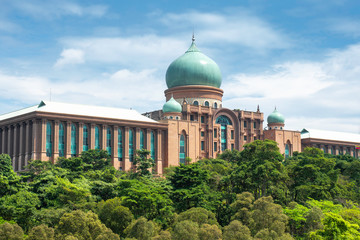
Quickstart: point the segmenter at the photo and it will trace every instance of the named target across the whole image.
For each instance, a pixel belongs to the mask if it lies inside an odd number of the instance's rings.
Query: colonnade
[[[69,121],[62,121],[54,119],[32,119],[26,121],[0,126],[0,153],[6,153],[11,157],[14,170],[19,171],[24,170],[30,159],[38,159],[44,161],[50,161],[55,163],[59,157],[64,157],[79,156],[84,148],[84,140],[87,141],[88,149],[95,149],[95,128],[99,128],[98,145],[98,149],[110,150],[112,164],[116,169],[128,171],[133,168],[131,152],[135,155],[136,150],[141,146],[146,149],[151,150],[156,164],[155,171],[161,175],[165,156],[165,139],[166,133],[164,129],[150,128],[143,126],[127,126],[124,124],[110,124],[89,122]],[[59,126],[63,125],[64,137],[64,151],[59,151],[59,133],[60,135]],[[84,138],[84,126],[87,126],[88,138]],[[72,126],[75,126],[76,132],[72,137]],[[130,138],[129,133],[132,133],[132,144],[130,144]],[[142,135],[141,140],[144,142],[140,143],[140,135]],[[119,139],[119,133],[121,133],[121,139]],[[74,146],[76,146],[76,152],[74,152]],[[73,142],[75,134],[75,144]]]

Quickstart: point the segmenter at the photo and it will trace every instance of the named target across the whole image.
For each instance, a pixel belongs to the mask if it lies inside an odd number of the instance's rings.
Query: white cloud
[[[87,61],[95,63],[114,63],[119,64],[128,68],[140,70],[138,69],[157,67],[166,67],[173,60],[181,54],[184,53],[189,46],[189,42],[181,41],[173,37],[163,37],[155,35],[144,35],[142,36],[116,37],[110,38],[91,37],[89,38],[66,38],[60,41],[68,48],[72,48],[79,49],[85,53]]]
[[[270,25],[269,23],[249,12],[239,8],[234,11],[221,14],[219,13],[205,13],[194,11],[178,14],[166,14],[160,21],[171,28],[180,28],[189,31],[194,28],[197,36],[199,36],[202,42],[220,43],[228,43],[236,45],[240,45],[260,51],[271,49],[281,49],[291,47],[291,41],[289,37],[281,31]]]
[[[335,18],[327,20],[327,23],[328,29],[332,31],[340,34],[344,34],[351,37],[359,37],[360,35],[360,21],[359,19],[341,18]]]
[[[57,1],[53,0],[45,1],[34,0],[32,1],[13,2],[14,6],[20,10],[36,18],[45,18],[50,19],[57,18],[63,16],[84,16],[97,17],[101,17],[106,14],[107,10],[107,6],[103,5],[93,5],[83,6],[78,4],[71,1]]]
[[[230,77],[229,81],[223,84],[225,95],[224,105],[233,108],[239,108],[251,110],[256,110],[256,104],[260,104],[262,110],[266,116],[271,113],[276,104],[279,111],[283,113],[290,124],[286,126],[298,130],[305,127],[354,132],[358,132],[360,125],[360,99],[359,95],[360,91],[359,79],[360,73],[360,44],[350,46],[343,50],[331,51],[323,61],[319,62],[290,62],[279,65],[273,67],[273,71],[251,75],[239,74]]]
[[[89,79],[85,81],[73,81],[70,79],[64,79],[58,82],[54,82],[49,79],[36,76],[16,76],[5,74],[0,72],[0,84],[7,87],[0,90],[0,94],[2,99],[9,102],[17,103],[16,107],[3,109],[2,112],[17,110],[19,101],[25,107],[37,103],[41,100],[48,100],[50,97],[50,88],[52,101],[65,102],[72,102],[92,105],[111,106],[125,108],[133,108],[139,111],[148,111],[156,109],[160,109],[165,100],[163,91],[165,88],[165,82],[157,77],[157,69],[145,69],[141,71],[131,71],[127,69],[122,69],[113,73],[107,73],[100,77]]]
[[[62,51],[61,56],[56,62],[54,66],[56,68],[61,68],[66,65],[68,65],[81,64],[85,62],[84,57],[84,53],[82,50],[76,49],[66,49]]]

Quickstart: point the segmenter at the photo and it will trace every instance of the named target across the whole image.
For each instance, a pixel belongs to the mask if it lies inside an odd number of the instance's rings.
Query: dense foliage
[[[134,162],[136,171],[127,173],[115,169],[111,166],[109,154],[102,150],[91,150],[82,153],[79,157],[59,158],[56,164],[32,160],[26,170],[19,175],[13,172],[11,160],[8,155],[0,154],[0,239],[96,240],[111,239],[170,240],[183,239],[192,240],[221,239],[225,240],[242,239],[360,239],[360,211],[359,207],[360,195],[360,160],[347,156],[335,156],[324,154],[320,149],[308,148],[302,153],[294,153],[294,157],[284,160],[275,142],[258,140],[244,146],[244,151],[226,151],[215,159],[203,159],[194,163],[188,160],[187,164],[169,168],[163,177],[153,175],[151,169],[155,165],[147,150],[139,150]]]

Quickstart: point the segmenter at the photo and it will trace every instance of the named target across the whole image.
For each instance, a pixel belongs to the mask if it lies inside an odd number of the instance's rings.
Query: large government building
[[[141,114],[133,110],[42,101],[37,105],[6,114],[0,116],[0,153],[7,153],[12,157],[14,170],[21,172],[31,159],[56,162],[59,157],[67,157],[79,156],[81,152],[90,149],[106,149],[111,156],[113,166],[118,169],[127,171],[132,169],[132,163],[137,149],[146,149],[150,151],[151,158],[155,160],[157,173],[162,174],[164,168],[186,162],[187,156],[194,161],[203,158],[213,158],[227,149],[242,150],[244,144],[257,140],[271,139],[277,142],[281,152],[286,157],[290,156],[296,151],[301,152],[305,146],[318,147],[331,154],[349,154],[359,158],[360,135],[355,134],[349,135],[339,133],[334,135],[321,134],[316,130],[293,131],[285,129],[285,119],[276,109],[267,117],[267,127],[263,126],[264,116],[258,106],[257,111],[232,110],[222,107],[223,90],[221,88],[222,78],[220,69],[214,61],[198,50],[193,39],[190,48],[181,56],[171,63],[166,72],[166,83],[168,88],[165,92],[166,102],[162,109]],[[341,134],[341,138],[332,138]]]

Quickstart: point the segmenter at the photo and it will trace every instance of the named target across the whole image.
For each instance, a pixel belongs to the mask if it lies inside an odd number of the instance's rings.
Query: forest
[[[154,161],[149,158],[149,150],[138,150],[134,162],[135,169],[130,172],[119,171],[111,166],[111,158],[105,150],[90,150],[82,153],[79,157],[59,158],[55,164],[34,160],[29,163],[27,170],[17,174],[13,171],[11,158],[4,154],[0,154],[0,240],[118,240],[122,239],[157,240],[188,240],[307,239],[360,239],[360,160],[347,155],[336,156],[325,154],[317,148],[307,148],[301,153],[295,152],[292,157],[285,159],[280,153],[276,142],[257,140],[245,145],[243,151],[227,150],[215,159],[187,160],[185,165],[167,168],[163,177],[153,174]]]

